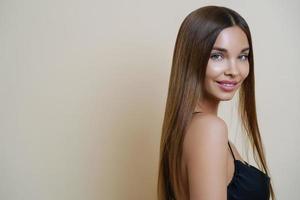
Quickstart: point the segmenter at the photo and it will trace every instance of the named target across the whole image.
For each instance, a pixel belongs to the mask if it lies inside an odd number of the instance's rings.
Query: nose
[[[239,72],[238,67],[238,65],[235,60],[230,60],[228,64],[228,66],[225,72],[225,75],[237,76]]]

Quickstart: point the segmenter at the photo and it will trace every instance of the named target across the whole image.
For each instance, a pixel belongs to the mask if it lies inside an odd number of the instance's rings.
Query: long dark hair
[[[186,129],[191,120],[193,112],[199,98],[202,94],[202,88],[206,71],[206,68],[211,51],[218,35],[223,29],[233,26],[237,26],[241,28],[247,36],[250,50],[249,55],[249,73],[247,77],[243,82],[239,91],[239,101],[238,112],[241,119],[243,130],[252,145],[252,148],[255,161],[260,169],[270,176],[266,160],[258,124],[256,111],[254,66],[252,40],[249,27],[245,20],[235,11],[226,7],[216,6],[205,6],[193,11],[185,18],[180,27],[177,37],[173,54],[172,65],[169,83],[168,93],[163,121],[160,147],[159,170],[157,186],[158,200],[179,199],[186,199],[188,196],[188,190],[183,187],[183,176],[181,168],[183,140]],[[275,195],[270,181],[270,193],[273,200],[275,200]]]

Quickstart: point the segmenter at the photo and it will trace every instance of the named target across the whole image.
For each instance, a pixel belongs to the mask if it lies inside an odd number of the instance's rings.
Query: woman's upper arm
[[[227,200],[227,150],[228,134],[227,127],[224,121],[216,116],[201,116],[193,120],[191,126],[188,130],[184,140],[184,157],[187,166],[189,190],[190,200]]]

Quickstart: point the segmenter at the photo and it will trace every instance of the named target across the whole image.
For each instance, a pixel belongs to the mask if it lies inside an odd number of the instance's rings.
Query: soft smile
[[[237,87],[238,83],[236,82],[222,82],[216,81],[219,87],[223,90],[227,92],[231,92],[232,91]]]

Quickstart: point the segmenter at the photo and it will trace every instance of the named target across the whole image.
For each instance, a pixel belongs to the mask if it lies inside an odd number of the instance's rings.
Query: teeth
[[[229,86],[233,86],[233,84],[224,84],[226,83],[222,84],[222,85]]]
[[[221,83],[222,85],[227,86],[234,86],[234,84]]]

